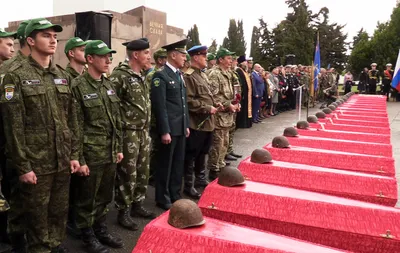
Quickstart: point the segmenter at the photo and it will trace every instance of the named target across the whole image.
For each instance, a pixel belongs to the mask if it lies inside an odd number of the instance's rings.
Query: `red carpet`
[[[320,244],[355,252],[372,253],[400,252],[400,209],[353,200],[272,185],[248,181],[242,186],[231,188],[220,186],[214,180],[205,190],[199,203],[204,215],[218,219],[258,229]]]
[[[173,227],[168,224],[168,211],[146,226],[135,248],[131,253],[230,253],[291,253],[295,252],[300,253],[338,253],[343,251],[321,246],[300,240],[240,226],[208,217],[204,217],[206,223],[199,227],[184,229],[178,229]]]
[[[285,149],[273,148],[271,144],[269,144],[263,147],[270,152],[274,160],[288,162],[338,169],[361,172],[378,175],[394,177],[395,173],[394,163],[394,159],[389,157],[375,156],[344,152],[310,148],[293,146]]]
[[[397,183],[396,178],[380,176],[321,167],[277,161],[266,164],[260,164],[252,163],[248,157],[241,162],[238,168],[248,180],[294,188],[327,194],[353,199],[389,206],[395,206],[397,199]]]

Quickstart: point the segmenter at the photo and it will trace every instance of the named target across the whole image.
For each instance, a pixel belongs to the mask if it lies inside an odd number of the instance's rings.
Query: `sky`
[[[125,6],[129,3],[127,10],[131,9],[143,4],[148,7],[162,11],[167,13],[167,24],[185,29],[185,33],[195,24],[198,26],[201,44],[210,45],[213,39],[216,39],[218,44],[222,43],[223,39],[227,34],[229,23],[229,19],[242,19],[244,24],[244,29],[248,52],[250,49],[250,44],[252,29],[254,25],[258,25],[258,19],[262,17],[271,27],[275,27],[281,20],[285,19],[287,13],[290,11],[285,3],[285,0],[246,0],[237,1],[221,0],[202,0],[198,1],[188,0],[79,0],[76,1],[109,1],[115,3],[121,2],[119,6]],[[343,31],[348,34],[348,41],[352,41],[352,39],[362,27],[369,33],[372,34],[378,21],[384,22],[389,20],[393,9],[396,4],[396,0],[380,0],[371,4],[371,0],[305,0],[314,13],[323,7],[328,7],[330,11],[330,21],[340,24],[347,24]],[[6,12],[3,11],[0,17],[0,27],[6,27],[9,21],[20,20],[45,16],[53,16],[53,0],[23,0],[18,0],[18,5],[24,8],[12,8]],[[61,0],[54,0],[55,1],[62,1],[66,4],[71,4],[74,0],[67,1]],[[120,11],[117,6],[116,11]]]

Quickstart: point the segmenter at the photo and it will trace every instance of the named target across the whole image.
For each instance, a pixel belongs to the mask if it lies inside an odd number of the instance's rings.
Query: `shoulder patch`
[[[15,85],[11,84],[7,84],[4,86],[5,94],[5,98],[8,102],[9,101],[14,97]]]
[[[194,69],[190,68],[185,72],[185,74],[190,75],[194,73]]]
[[[157,87],[160,85],[160,78],[154,78],[153,81],[154,86]]]

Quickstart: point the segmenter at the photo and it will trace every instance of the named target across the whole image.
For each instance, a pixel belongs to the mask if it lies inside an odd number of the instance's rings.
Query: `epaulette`
[[[161,67],[156,70],[156,72],[158,72],[164,70],[164,66]]]
[[[14,64],[11,64],[13,65],[9,68],[8,72],[11,72],[16,70],[21,67],[22,67],[22,66],[21,62],[14,62]]]
[[[190,75],[194,73],[196,71],[192,68],[189,68],[185,73],[186,75]]]

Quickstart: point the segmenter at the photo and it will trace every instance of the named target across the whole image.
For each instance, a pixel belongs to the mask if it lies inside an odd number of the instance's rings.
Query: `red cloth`
[[[362,115],[344,114],[340,114],[340,113],[335,111],[335,113],[326,116],[329,118],[336,117],[335,114],[337,115],[337,118],[344,119],[361,120],[379,122],[389,122],[388,119],[388,117],[374,116]]]
[[[273,148],[270,143],[263,147],[270,152],[274,160],[288,162],[312,165],[313,166],[318,166],[346,170],[393,177],[395,174],[394,159],[390,157],[375,156],[344,152],[309,148],[293,146],[283,149],[277,148]]]
[[[305,129],[297,129],[298,133],[303,136],[311,136],[336,139],[351,140],[376,143],[390,144],[390,135],[385,135],[365,133],[350,132],[331,130],[325,130],[309,129],[303,130]]]
[[[325,129],[330,130],[336,130],[352,132],[359,132],[372,133],[390,135],[391,132],[389,127],[375,127],[369,126],[355,125],[339,124],[335,123],[333,124],[329,122],[325,124]]]
[[[395,178],[367,174],[314,166],[277,161],[265,164],[260,164],[252,163],[249,157],[240,163],[238,168],[248,180],[288,187],[327,194],[389,206],[395,206],[397,202],[397,182]]]
[[[250,253],[290,253],[294,252],[301,253],[310,253],[314,252],[323,253],[338,253],[343,251],[330,248],[288,237],[265,232],[241,226],[207,217],[203,218],[207,221],[203,226],[184,229],[178,229],[173,227],[168,224],[168,211],[146,226],[137,244],[132,253],[147,253],[151,252],[156,253]]]
[[[331,150],[340,151],[370,155],[381,156],[392,157],[392,144],[382,144],[378,143],[364,142],[348,140],[336,139],[324,138],[308,136],[298,136],[296,137],[287,137],[291,145],[296,146],[313,148]]]
[[[390,127],[389,122],[383,121],[385,122],[378,122],[362,120],[343,119],[341,118],[336,119],[334,116],[332,119],[333,123],[342,124],[356,125],[365,126],[380,127],[384,127],[388,128]]]
[[[400,252],[400,209],[389,207],[316,193],[249,181],[244,185],[236,187],[225,187],[218,185],[215,180],[205,190],[199,202],[200,207],[204,215],[218,219],[258,229],[320,244],[355,252],[372,253],[388,253]],[[387,233],[387,229],[394,238],[390,239],[380,236]]]

